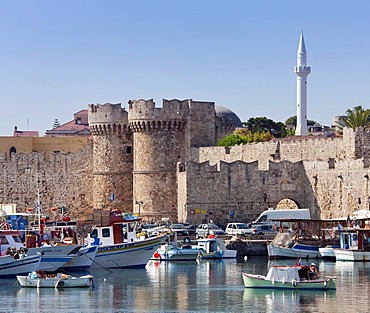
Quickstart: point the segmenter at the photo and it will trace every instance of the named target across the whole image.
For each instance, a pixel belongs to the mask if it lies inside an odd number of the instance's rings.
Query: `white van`
[[[257,224],[268,223],[272,223],[272,221],[270,220],[277,219],[310,219],[310,210],[308,209],[284,209],[278,210],[270,209],[261,213],[259,217],[254,221],[253,220],[252,225]]]

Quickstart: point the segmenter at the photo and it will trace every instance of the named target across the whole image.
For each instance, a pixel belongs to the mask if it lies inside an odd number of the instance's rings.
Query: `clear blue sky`
[[[163,99],[190,99],[213,102],[233,110],[244,122],[251,117],[264,116],[282,122],[296,114],[296,78],[293,72],[301,29],[303,28],[311,73],[308,78],[308,118],[331,126],[333,116],[344,114],[347,109],[359,105],[370,108],[370,1],[336,1],[309,0],[305,1],[247,0],[188,0],[184,1],[170,0],[94,0],[32,1],[0,0],[0,103],[1,107],[0,136],[11,136],[15,125],[21,130],[38,130],[42,136],[47,129],[51,129],[55,118],[64,123],[72,119],[75,112],[87,108],[88,103],[122,103],[126,108],[128,99],[154,99],[159,108]]]

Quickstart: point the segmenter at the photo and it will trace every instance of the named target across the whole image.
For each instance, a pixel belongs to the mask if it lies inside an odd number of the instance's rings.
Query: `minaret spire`
[[[295,73],[297,77],[297,122],[295,135],[299,136],[303,136],[308,135],[307,120],[307,77],[310,73],[311,69],[307,64],[307,55],[303,33],[303,30],[302,30],[299,43],[297,55],[297,66],[293,68]]]

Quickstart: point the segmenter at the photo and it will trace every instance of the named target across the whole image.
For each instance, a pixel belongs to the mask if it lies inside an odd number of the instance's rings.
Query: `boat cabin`
[[[133,220],[123,221],[115,222],[111,225],[105,226],[96,226],[88,236],[86,239],[89,243],[94,244],[110,245],[131,242],[137,241],[136,240],[137,221]]]
[[[21,235],[19,231],[10,230],[8,231],[1,231],[0,234],[0,245],[1,255],[5,255],[8,248],[16,248],[17,251],[25,246],[20,238],[20,234]]]
[[[360,228],[344,228],[339,231],[340,235],[340,245],[341,249],[353,250],[366,251],[370,251],[370,229]]]
[[[211,239],[207,238],[205,239],[199,239],[198,241],[197,248],[202,249],[208,253],[210,253],[218,251],[218,243],[216,239]]]

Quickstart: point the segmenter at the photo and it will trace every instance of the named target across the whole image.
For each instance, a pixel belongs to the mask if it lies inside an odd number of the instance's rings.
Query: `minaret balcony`
[[[299,75],[306,75],[310,74],[311,70],[312,69],[308,66],[297,66],[295,67],[294,68],[294,72]]]

